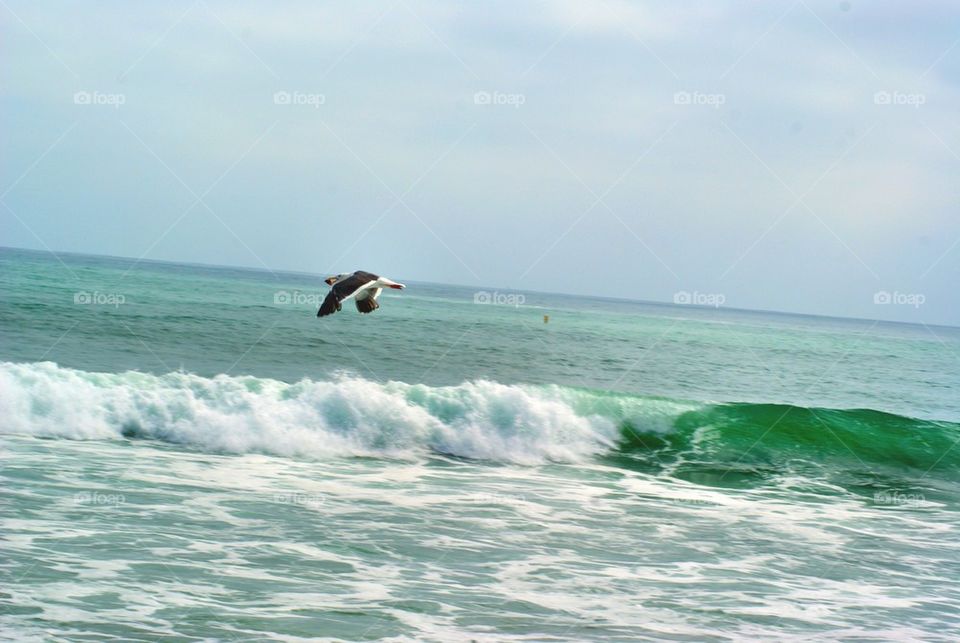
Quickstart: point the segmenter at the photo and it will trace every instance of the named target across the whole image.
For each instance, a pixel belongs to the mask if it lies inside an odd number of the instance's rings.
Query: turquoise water
[[[960,458],[960,330],[540,294],[408,282],[407,291],[383,293],[381,310],[361,317],[351,307],[322,321],[314,317],[323,277],[71,255],[51,255],[0,249],[0,495],[0,637],[22,640],[298,640],[310,638],[421,640],[665,640],[823,638],[953,640],[960,634],[960,544],[957,535]]]

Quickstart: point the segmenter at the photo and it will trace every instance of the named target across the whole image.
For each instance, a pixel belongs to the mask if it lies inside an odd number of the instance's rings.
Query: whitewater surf
[[[622,466],[644,466],[706,481],[711,470],[718,482],[738,483],[746,476],[793,471],[815,472],[834,480],[857,472],[959,478],[960,453],[949,448],[960,439],[960,424],[919,420],[866,409],[842,410],[745,403],[707,404],[557,386],[506,385],[483,380],[442,387],[389,382],[380,383],[349,375],[326,381],[303,380],[292,383],[257,377],[220,375],[210,378],[179,372],[157,375],[134,372],[90,373],[46,363],[28,364],[0,363],[0,406],[6,418],[0,432],[71,439],[154,439],[214,453],[255,453],[312,458],[361,456],[411,459],[434,453],[506,463],[582,462],[597,456],[618,456]]]

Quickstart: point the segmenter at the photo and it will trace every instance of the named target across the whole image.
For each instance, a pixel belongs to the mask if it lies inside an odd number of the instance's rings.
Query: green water
[[[320,277],[88,257],[1,250],[0,299],[0,635],[19,640],[294,640],[305,638],[427,640],[696,640],[734,638],[955,639],[960,633],[960,559],[956,504],[960,491],[960,330],[502,291],[490,299],[518,304],[483,304],[481,289],[413,283],[402,293],[384,293],[380,311],[362,317],[351,308],[321,321],[313,313],[326,288]]]

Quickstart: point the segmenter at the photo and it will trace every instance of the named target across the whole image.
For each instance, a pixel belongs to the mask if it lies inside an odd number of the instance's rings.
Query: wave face
[[[827,478],[844,487],[872,487],[892,481],[935,479],[960,480],[960,450],[952,448],[960,441],[960,424],[920,420],[868,409],[839,410],[801,407],[782,404],[733,403],[708,406],[676,416],[670,433],[653,432],[629,422],[624,426],[621,453],[632,455],[642,461],[668,467],[674,475],[698,482],[732,484],[760,476],[797,473]]]
[[[735,484],[753,476],[815,470],[846,474],[954,478],[960,471],[960,449],[951,449],[960,437],[960,425],[920,420],[869,410],[825,410],[774,404],[702,404],[556,386],[505,385],[485,380],[444,387],[377,382],[346,376],[329,381],[303,380],[294,384],[256,377],[219,375],[210,379],[192,374],[94,373],[60,367],[52,363],[0,363],[0,433],[71,439],[147,438],[209,451],[239,453],[251,452],[314,458],[350,456],[410,457],[437,452],[461,457],[522,464],[582,461],[599,456],[622,466],[659,470],[704,483]]]

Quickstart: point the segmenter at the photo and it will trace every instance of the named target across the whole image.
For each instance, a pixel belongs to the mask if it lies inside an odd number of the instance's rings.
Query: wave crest
[[[150,438],[212,452],[252,452],[314,458],[361,456],[410,458],[429,453],[522,464],[581,461],[600,454],[613,464],[724,486],[792,472],[814,473],[852,486],[877,477],[936,476],[953,480],[960,469],[960,424],[908,418],[872,410],[834,410],[759,403],[705,404],[557,386],[507,385],[484,380],[443,387],[377,382],[346,376],[327,381],[302,380],[293,384],[250,376],[219,375],[209,378],[187,373],[92,373],[47,363],[19,364],[0,362],[0,432],[75,439]]]
[[[406,457],[429,450],[463,457],[522,463],[575,461],[613,447],[617,430],[613,420],[596,415],[579,415],[559,396],[536,388],[477,381],[449,387],[431,387],[394,382],[380,383],[347,376],[330,381],[302,380],[294,384],[249,376],[218,375],[210,379],[185,372],[156,375],[137,372],[95,373],[60,367],[52,363],[23,364],[1,363],[0,368],[0,410],[4,417],[0,432],[76,439],[151,438],[207,450],[231,452],[259,452],[288,456],[325,457],[351,455]]]

